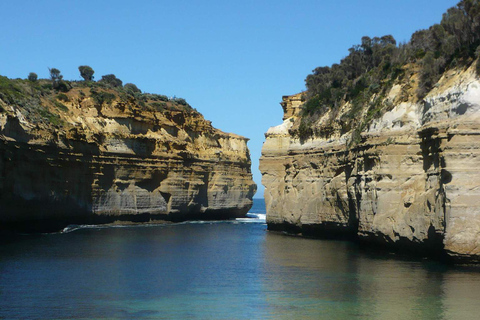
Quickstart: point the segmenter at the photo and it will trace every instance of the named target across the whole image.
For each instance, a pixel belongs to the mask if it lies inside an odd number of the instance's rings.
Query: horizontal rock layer
[[[64,103],[65,110],[54,110],[50,107],[49,112],[58,114],[63,123],[61,127],[29,121],[27,109],[10,105],[0,100],[3,111],[0,115],[0,226],[5,229],[15,229],[31,231],[56,230],[70,223],[105,223],[117,220],[146,221],[153,219],[172,220],[227,218],[244,216],[251,206],[256,187],[252,180],[247,139],[237,135],[224,133],[216,129],[196,111],[166,110],[159,112],[141,110],[138,105],[126,103],[116,100],[110,103],[95,103],[87,91],[79,95],[79,90],[75,89],[67,93],[70,101]]]
[[[447,254],[458,260],[478,261],[480,257],[480,149],[480,85],[474,69],[448,71],[424,100],[399,98],[399,93],[407,90],[400,84],[395,85],[387,98],[392,105],[392,109],[376,120],[362,134],[362,141],[357,145],[350,145],[351,132],[343,135],[338,131],[329,138],[312,138],[305,141],[293,136],[288,130],[298,121],[301,102],[298,95],[284,97],[282,104],[285,114],[284,123],[267,131],[260,161],[260,168],[264,185],[269,229],[297,232],[313,236],[341,236],[352,237],[367,242],[429,253]],[[329,118],[328,113],[319,123]]]

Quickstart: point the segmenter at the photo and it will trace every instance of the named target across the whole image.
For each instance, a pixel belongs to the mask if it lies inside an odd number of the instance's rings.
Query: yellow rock
[[[282,104],[285,116],[283,124],[268,129],[260,161],[267,211],[267,222],[270,229],[278,229],[318,236],[345,236],[358,237],[364,241],[427,251],[445,252],[458,259],[480,260],[480,83],[473,68],[447,73],[423,101],[417,101],[414,90],[409,89],[408,84],[395,84],[386,98],[392,103],[392,108],[362,132],[362,141],[356,145],[349,144],[353,132],[342,133],[334,121],[334,132],[327,138],[316,137],[302,140],[291,134],[291,128],[298,127],[299,95],[284,97]],[[312,124],[318,128],[328,121],[328,113]],[[340,114],[348,111],[349,105],[344,105]]]
[[[0,114],[0,226],[4,228],[15,228],[36,230],[56,229],[69,223],[100,223],[118,220],[148,221],[152,219],[173,220],[227,218],[244,216],[251,206],[256,187],[252,179],[247,139],[238,135],[225,133],[215,128],[196,111],[170,108],[160,112],[120,99],[118,95],[109,103],[95,103],[87,89],[74,88],[67,93],[68,101],[63,103],[64,107],[58,109],[45,99],[39,107],[56,116],[57,125],[34,116],[28,108],[0,101],[6,111]]]

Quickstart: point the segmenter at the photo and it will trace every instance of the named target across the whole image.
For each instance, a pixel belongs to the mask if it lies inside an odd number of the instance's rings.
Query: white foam
[[[209,224],[232,223],[266,223],[266,214],[248,212],[245,218],[237,218],[234,220],[196,220],[167,224],[158,223],[158,224],[153,223],[143,224],[136,224],[132,225],[128,224],[122,225],[123,224],[115,225],[110,224],[102,225],[69,225],[63,229],[60,233],[68,233],[83,229],[96,229],[119,228],[144,227],[161,227],[178,225],[187,224]]]
[[[95,225],[68,225],[68,226],[64,228],[61,232],[62,233],[68,233],[81,229],[92,228],[96,228],[99,226]]]
[[[236,221],[244,223],[266,223],[266,214],[256,213],[251,213],[251,212],[246,214],[246,218],[237,218]]]
[[[256,213],[249,212],[246,216],[250,218],[254,218],[262,220],[266,220],[266,214],[260,213]]]

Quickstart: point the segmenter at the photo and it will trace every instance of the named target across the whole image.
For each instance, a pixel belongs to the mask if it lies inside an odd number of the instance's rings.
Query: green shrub
[[[51,79],[54,83],[63,79],[63,77],[60,70],[55,68],[49,68],[50,76]]]
[[[48,92],[52,90],[53,90],[53,85],[50,83],[45,83],[41,85],[42,92]]]
[[[165,95],[155,95],[155,97],[158,98],[156,99],[161,101],[168,102],[169,100],[169,98]]]
[[[91,92],[91,96],[97,105],[109,104],[112,103],[116,96],[114,94],[102,91],[100,92],[98,92],[92,89]]]
[[[65,94],[63,93],[61,93],[57,95],[56,98],[61,101],[67,102],[70,101],[69,97]]]
[[[142,91],[134,84],[132,83],[128,83],[124,85],[124,89],[127,93],[132,94],[132,95],[136,93],[141,93]]]
[[[70,89],[71,88],[70,84],[65,81],[61,80],[53,83],[53,88],[59,91],[64,92],[68,92]]]
[[[298,130],[298,134],[299,138],[304,139],[314,135],[313,134],[312,124],[307,117],[302,117],[301,120]]]
[[[120,79],[119,79],[113,74],[109,74],[107,75],[103,75],[100,81],[100,82],[104,83],[113,87],[121,87],[123,83]]]
[[[0,75],[0,98],[9,104],[15,105],[22,104],[22,100],[26,98],[24,91],[20,85],[16,81],[8,79],[9,78]]]
[[[185,99],[181,98],[179,98],[175,97],[171,100],[177,104],[185,106],[189,105],[188,104]]]
[[[39,107],[38,112],[40,115],[42,117],[52,124],[58,126],[63,124],[63,121],[61,120],[59,115],[55,114],[53,114],[46,109],[44,108],[40,108]]]
[[[56,107],[61,110],[67,112],[69,110],[68,107],[67,107],[63,104],[57,101],[54,101],[54,103],[55,107]]]
[[[28,80],[32,82],[36,82],[38,79],[38,75],[36,73],[30,72],[28,76]]]
[[[79,66],[78,69],[82,78],[86,81],[92,81],[94,78],[93,73],[94,75],[94,70],[89,66],[83,65],[85,66]]]
[[[163,111],[167,108],[167,104],[164,102],[153,102],[149,104],[151,105],[150,106],[156,111],[162,112]]]

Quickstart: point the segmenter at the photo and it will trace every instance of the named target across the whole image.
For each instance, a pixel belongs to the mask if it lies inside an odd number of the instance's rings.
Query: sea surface
[[[223,222],[201,222],[151,226],[109,227],[83,226],[71,227],[58,234],[22,235],[0,238],[0,319],[480,319],[480,272],[474,269],[451,267],[429,260],[417,260],[384,253],[362,250],[355,243],[305,239],[266,231],[264,201],[256,199],[249,218]]]

